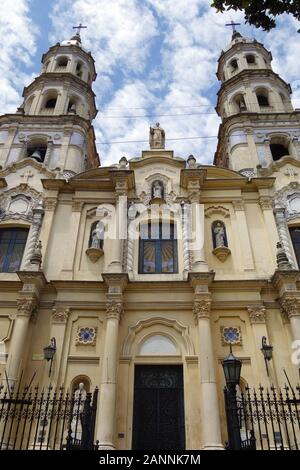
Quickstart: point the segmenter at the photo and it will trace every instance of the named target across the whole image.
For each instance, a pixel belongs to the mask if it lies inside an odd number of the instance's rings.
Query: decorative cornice
[[[53,308],[52,311],[51,320],[52,324],[66,324],[69,316],[70,314],[70,308],[62,309],[57,309]]]
[[[266,323],[266,308],[263,306],[248,306],[247,308],[250,321],[251,324],[262,324]]]

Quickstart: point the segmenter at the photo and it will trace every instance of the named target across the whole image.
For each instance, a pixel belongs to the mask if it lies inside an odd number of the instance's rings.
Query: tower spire
[[[81,23],[77,26],[73,27],[73,29],[77,29],[76,34],[76,35],[80,36],[81,29],[85,29],[88,27],[81,24],[83,23]]]
[[[240,23],[236,23],[231,19],[230,23],[226,23],[225,26],[229,26],[232,27],[233,34],[232,35],[232,39],[237,38],[235,37],[239,37],[242,35],[236,30],[236,26],[240,26],[241,25]]]

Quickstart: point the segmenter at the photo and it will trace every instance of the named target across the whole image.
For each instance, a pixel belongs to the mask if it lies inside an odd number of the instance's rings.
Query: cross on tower
[[[234,22],[232,19],[231,22],[224,25],[227,26],[231,26],[234,33],[236,30],[235,26],[239,26],[241,24],[239,23],[234,23]]]
[[[81,22],[78,26],[73,27],[73,29],[77,29],[77,30],[76,34],[79,35],[80,35],[80,30],[83,29],[87,28],[87,26],[83,26]]]

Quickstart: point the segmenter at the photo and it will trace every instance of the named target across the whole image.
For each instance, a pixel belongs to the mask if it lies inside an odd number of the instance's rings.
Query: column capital
[[[135,184],[134,178],[134,174],[133,170],[121,169],[117,169],[113,170],[110,170],[109,173],[112,180],[114,184],[114,188],[117,200],[119,196],[126,196],[129,190],[134,188]]]
[[[44,201],[44,209],[47,211],[54,211],[57,205],[58,201],[56,197],[46,197]]]
[[[72,212],[81,212],[84,204],[82,201],[74,200],[72,202]]]
[[[237,200],[232,200],[232,203],[235,211],[243,211],[245,210],[244,203],[243,199],[235,199]]]
[[[282,316],[284,320],[290,319],[293,317],[300,317],[300,293],[298,292],[294,294],[295,295],[291,294],[285,293],[279,301]]]
[[[53,308],[52,310],[51,319],[51,323],[54,324],[66,324],[71,311],[70,308],[57,308],[59,309]]]
[[[255,305],[251,306],[248,306],[247,309],[251,325],[252,324],[265,324],[266,322],[266,309],[264,306],[260,305]]]
[[[272,198],[273,197],[267,196],[260,196],[259,199],[259,203],[262,210],[271,210],[273,209]]]
[[[17,300],[17,316],[21,316],[30,317],[34,312],[36,308],[38,303],[36,297],[19,297]]]
[[[108,287],[108,295],[112,294],[115,295],[122,295],[129,281],[127,273],[102,273],[102,276],[105,282]]]
[[[198,297],[194,300],[193,307],[193,311],[196,322],[203,318],[209,318],[210,316],[211,310],[211,306],[212,302],[210,297],[202,298],[198,298]]]
[[[118,320],[118,323],[121,319],[121,318],[123,311],[123,302],[115,300],[109,300],[106,304],[106,318],[109,319],[114,319]]]

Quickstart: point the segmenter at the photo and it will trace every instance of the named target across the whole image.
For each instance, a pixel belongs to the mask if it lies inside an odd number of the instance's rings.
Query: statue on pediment
[[[164,149],[165,147],[165,133],[164,129],[161,128],[159,123],[155,123],[157,124],[153,127],[150,126],[150,136],[149,141],[150,145],[150,149]]]

